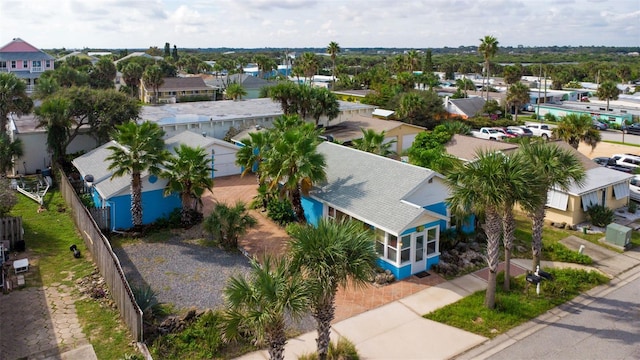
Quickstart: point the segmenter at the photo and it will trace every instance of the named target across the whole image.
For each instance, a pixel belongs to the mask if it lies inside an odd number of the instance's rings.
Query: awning
[[[567,209],[569,195],[568,194],[555,190],[549,190],[547,196],[547,202],[546,206],[556,209],[564,211],[568,210]]]
[[[621,199],[629,196],[630,195],[630,191],[629,184],[625,182],[613,185],[614,197],[615,195],[616,200],[620,200]]]
[[[582,202],[582,206],[584,211],[587,211],[589,207],[599,204],[598,195],[597,196],[597,191],[593,191],[588,193],[581,196]]]

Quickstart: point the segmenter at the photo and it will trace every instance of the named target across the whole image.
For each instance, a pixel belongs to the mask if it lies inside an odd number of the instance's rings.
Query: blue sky
[[[277,47],[325,47],[331,41],[337,41],[342,48],[365,47],[439,48],[478,44],[481,37],[492,35],[504,46],[580,46],[640,46],[640,0],[526,0],[240,0],[2,0],[0,15],[0,44],[8,43],[13,37],[19,37],[40,48],[135,48],[162,47],[168,42],[181,48],[237,47],[248,48]]]

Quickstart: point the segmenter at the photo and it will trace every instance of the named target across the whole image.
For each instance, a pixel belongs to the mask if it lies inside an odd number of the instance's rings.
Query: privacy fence
[[[65,175],[61,173],[60,179],[60,189],[67,205],[71,208],[74,221],[83,238],[84,242],[107,285],[122,317],[136,340],[143,341],[143,313],[136,302],[131,289],[120,264],[119,260],[113,251],[108,240],[100,230],[100,226],[95,222],[88,209],[84,206],[73,186]]]

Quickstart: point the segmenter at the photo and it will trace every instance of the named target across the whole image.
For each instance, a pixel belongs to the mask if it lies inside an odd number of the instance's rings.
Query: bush
[[[629,213],[634,214],[636,213],[637,209],[637,203],[633,201],[629,201],[628,210]]]
[[[18,202],[18,199],[14,190],[11,189],[10,184],[8,179],[0,178],[0,217],[5,217]]]
[[[139,286],[130,286],[137,304],[143,312],[144,317],[149,320],[160,314],[161,307],[161,303],[157,299],[155,291],[148,285],[137,287]]]
[[[205,359],[222,358],[223,338],[219,325],[222,320],[222,314],[218,311],[207,311],[183,331],[179,333],[168,334],[157,338],[150,349],[154,358],[161,359]]]
[[[332,342],[330,342],[327,356],[327,360],[356,360],[360,359],[355,346],[351,341],[343,337],[338,340],[337,344]],[[311,354],[306,354],[299,357],[298,356],[298,360],[317,360],[318,358],[317,352]]]
[[[151,227],[153,229],[167,229],[178,228],[182,226],[181,221],[181,208],[175,208],[172,212],[165,216],[157,219]]]
[[[544,120],[550,122],[556,122],[558,121],[556,116],[554,114],[548,113],[544,115]]]
[[[594,226],[601,227],[605,227],[609,224],[613,222],[615,215],[614,210],[610,209],[605,206],[598,204],[590,206],[587,210],[587,214],[591,222]]]
[[[543,244],[542,252],[544,256],[552,261],[559,261],[579,264],[586,265],[591,265],[593,261],[588,255],[581,254],[576,251],[572,251],[565,246],[557,242],[547,244]]]
[[[284,227],[287,224],[295,221],[295,214],[291,202],[287,199],[283,199],[273,198],[268,202],[267,207],[267,216],[277,223]]]
[[[95,206],[93,198],[91,195],[92,194],[85,193],[80,195],[80,199],[82,203],[86,208],[91,209],[89,208],[94,208]]]

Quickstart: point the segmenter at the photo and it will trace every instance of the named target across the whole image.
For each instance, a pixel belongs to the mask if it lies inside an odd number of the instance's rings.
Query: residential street
[[[589,298],[586,303],[573,303],[556,316],[543,320],[537,319],[532,322],[539,324],[531,331],[525,332],[522,337],[513,337],[513,344],[487,358],[490,359],[604,359],[640,359],[640,278],[640,268],[633,268],[627,275],[626,279],[605,290],[601,295]]]

